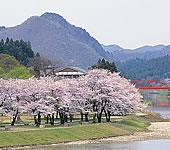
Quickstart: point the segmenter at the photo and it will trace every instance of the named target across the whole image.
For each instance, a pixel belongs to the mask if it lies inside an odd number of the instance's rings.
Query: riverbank
[[[58,146],[62,147],[60,146],[76,145],[93,144],[99,144],[103,143],[106,144],[111,143],[120,144],[136,141],[154,140],[161,139],[170,139],[170,122],[154,122],[156,123],[152,123],[148,128],[148,132],[137,132],[132,135],[125,136],[121,136],[108,138],[99,139],[91,140],[78,141],[65,143],[55,144],[47,145],[31,146],[31,147],[29,146],[14,148],[11,149],[19,150],[28,149],[28,150],[32,149],[41,150],[39,149],[44,149],[46,150],[50,148],[55,148]]]
[[[132,135],[116,137],[114,138],[110,138],[98,140],[99,144],[101,142],[113,142],[111,143],[116,142],[114,143],[126,142],[139,141],[148,140],[165,139],[170,139],[170,122],[153,122],[155,123],[151,123],[151,124],[148,128],[147,126],[148,131],[146,132],[137,132]]]
[[[79,125],[71,127],[65,127],[45,129],[30,130],[29,132],[28,130],[22,131],[1,131],[0,134],[0,146],[1,148],[6,147],[11,147],[14,149],[26,149],[26,147],[23,148],[22,146],[27,146],[44,145],[54,145],[63,143],[70,144],[83,144],[90,143],[113,142],[124,142],[132,140],[140,140],[146,136],[147,137],[156,137],[156,133],[158,129],[156,128],[157,124],[155,127],[152,134],[150,134],[151,129],[153,129],[153,124],[150,126],[150,121],[166,121],[157,115],[149,114],[146,115],[138,116],[128,116],[121,119],[115,120],[114,120],[110,123],[95,124],[85,125]],[[159,129],[162,128],[162,124],[161,124]],[[168,136],[169,138],[170,136],[170,132]],[[166,129],[169,130],[169,128]],[[158,133],[157,136],[159,135]]]

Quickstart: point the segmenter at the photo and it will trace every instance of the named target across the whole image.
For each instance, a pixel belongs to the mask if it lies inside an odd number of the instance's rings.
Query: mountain
[[[121,75],[127,78],[132,80],[151,79],[155,79],[170,78],[170,46],[161,45],[151,46],[145,46],[135,49],[125,49],[117,45],[110,45],[106,46],[102,45],[102,46],[105,50],[105,51],[111,55],[110,60],[115,61],[119,72],[121,73]]]
[[[112,53],[117,52],[115,51],[120,51],[125,50],[123,48],[115,44],[111,45],[106,45],[108,46],[102,45],[102,47],[103,47],[105,51]]]
[[[105,51],[110,53],[112,60],[117,61],[123,62],[137,58],[149,60],[155,58],[161,57],[163,56],[170,55],[170,46],[161,45],[151,46],[145,46],[135,49],[126,49],[119,47],[121,46],[114,45],[104,46],[104,45],[102,46]]]
[[[168,56],[165,56],[148,60],[144,59],[139,59],[139,58],[131,60],[125,61],[127,62],[122,62],[117,64],[118,68],[122,75],[129,79],[135,80],[144,79],[159,79],[170,78],[170,56],[166,55]]]
[[[170,55],[170,46],[161,45],[153,46],[146,46],[135,49],[125,49],[115,44],[106,46],[102,45],[83,28],[77,27],[71,24],[65,19],[61,16],[57,14],[53,13],[45,13],[40,16],[33,16],[31,17],[21,24],[16,26],[7,28],[3,26],[0,27],[0,39],[13,38],[14,40],[18,40],[22,39],[25,41],[31,41],[32,49],[35,53],[38,52],[44,57],[46,57],[56,64],[60,62],[61,63],[70,66],[76,66],[81,68],[86,69],[96,63],[99,58],[104,58],[110,61],[119,62],[125,62],[130,60],[134,60],[136,58],[141,59],[144,61],[168,55]]]
[[[30,41],[32,45],[32,48],[35,53],[39,52],[42,56],[47,57],[54,62],[61,62],[66,65],[75,66],[81,67],[86,69],[93,64],[95,64],[99,58],[106,58],[111,55],[105,51],[97,40],[90,35],[86,30],[76,26],[72,25],[68,22],[61,16],[57,14],[51,13],[46,13],[41,16],[35,16],[31,17],[21,24],[14,27],[4,28],[5,27],[0,28],[0,39],[6,39],[7,37],[15,39],[22,39],[25,41]]]

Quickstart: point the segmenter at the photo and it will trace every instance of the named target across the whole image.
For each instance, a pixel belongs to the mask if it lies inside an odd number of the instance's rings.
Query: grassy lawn
[[[34,145],[43,144],[60,143],[74,141],[84,140],[95,139],[110,137],[120,136],[125,135],[129,135],[139,131],[146,131],[148,126],[150,125],[150,122],[163,121],[168,121],[163,119],[159,116],[159,115],[151,113],[146,114],[148,115],[142,116],[138,116],[132,115],[126,116],[119,118],[112,118],[111,122],[109,123],[93,124],[90,123],[86,125],[74,124],[76,125],[65,127],[56,127],[48,126],[45,128],[41,128],[28,126],[18,127],[16,126],[9,131],[0,130],[0,147],[16,146],[27,145]]]
[[[50,129],[42,129],[30,131],[19,131],[15,132],[9,131],[1,131],[0,134],[0,147],[11,146],[22,145],[26,145],[43,144],[58,143],[72,141],[82,140],[89,139],[93,139],[107,137],[117,136],[129,134],[127,131],[120,128],[115,127],[110,124],[94,124],[92,125],[79,125],[71,127],[60,128]]]
[[[150,125],[150,123],[147,119],[143,117],[129,116],[124,118],[118,122],[115,122],[114,125],[115,126],[127,131],[131,133],[137,132],[140,131],[146,131],[148,126]]]

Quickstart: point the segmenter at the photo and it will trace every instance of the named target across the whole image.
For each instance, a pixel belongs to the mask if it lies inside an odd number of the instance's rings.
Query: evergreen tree
[[[108,70],[113,73],[113,72],[117,72],[117,68],[114,62],[110,63],[111,62],[104,60],[106,59],[99,59],[97,63],[90,68],[95,69],[104,69]]]
[[[15,57],[21,64],[26,65],[27,65],[29,58],[35,57],[34,56],[34,52],[32,51],[31,44],[30,42],[25,42],[22,40],[17,40],[15,41],[12,39],[7,38],[4,42],[3,38],[0,42],[0,54],[7,54]]]

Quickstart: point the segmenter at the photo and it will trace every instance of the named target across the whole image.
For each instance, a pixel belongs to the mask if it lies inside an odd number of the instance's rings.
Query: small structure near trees
[[[77,67],[61,67],[63,68],[59,68],[55,70],[55,75],[62,78],[77,78],[83,75],[86,75],[86,71]]]

